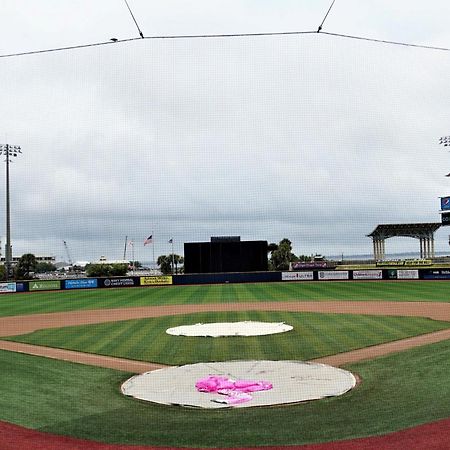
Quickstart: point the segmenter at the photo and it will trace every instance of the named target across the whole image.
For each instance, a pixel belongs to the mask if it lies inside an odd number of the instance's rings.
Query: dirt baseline
[[[304,312],[342,313],[374,315],[427,317],[436,320],[450,321],[450,303],[408,302],[356,302],[352,301],[304,302],[271,302],[165,306],[83,311],[8,317],[0,318],[0,335],[10,336],[28,333],[40,329],[107,322],[209,311],[229,311],[254,310]],[[313,450],[368,450],[374,448],[382,450],[392,450],[400,448],[414,448],[418,450],[438,450],[447,448],[450,437],[450,418],[433,423],[424,425],[382,436],[312,445],[281,447],[286,449]],[[0,428],[2,448],[13,450],[20,448],[27,448],[31,450],[68,450],[89,448],[102,450],[163,449],[169,448],[147,446],[126,446],[85,441],[70,437],[52,435],[6,423],[0,421]],[[0,341],[0,349],[31,354],[138,373],[163,367],[155,364],[76,352],[4,341]],[[418,346],[450,339],[450,329],[318,359],[316,361],[336,366],[348,363],[376,357]],[[275,447],[266,447],[271,450]]]
[[[450,322],[450,303],[420,302],[389,302],[323,301],[319,302],[310,301],[294,302],[260,302],[176,305],[78,311],[6,317],[0,318],[0,332],[3,337],[29,333],[41,329],[90,324],[202,312],[231,311],[250,311],[254,310],[351,314],[393,316],[415,316]],[[151,363],[97,355],[6,341],[0,341],[0,349],[24,353],[137,373],[154,370],[165,366]],[[423,345],[450,339],[450,328],[444,330],[348,352],[317,359],[313,361],[337,366],[352,362],[369,359]]]

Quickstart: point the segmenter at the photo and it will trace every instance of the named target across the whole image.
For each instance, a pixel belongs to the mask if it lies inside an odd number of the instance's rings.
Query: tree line
[[[312,257],[305,255],[296,256],[292,251],[292,244],[289,239],[285,238],[278,243],[270,243],[268,246],[268,254],[269,270],[276,271],[289,270],[290,264],[297,261],[309,261]],[[21,280],[32,279],[34,274],[52,272],[58,270],[54,264],[46,262],[38,262],[34,254],[28,253],[22,255],[15,267],[13,275],[15,279]],[[85,270],[87,277],[99,277],[126,276],[131,267],[136,268],[142,267],[139,261],[131,261],[130,264],[97,264],[93,263],[86,266]],[[167,255],[160,255],[157,259],[157,265],[163,274],[177,274],[184,273],[184,258],[177,254],[169,254]],[[4,266],[0,266],[0,278],[5,279],[6,275]]]

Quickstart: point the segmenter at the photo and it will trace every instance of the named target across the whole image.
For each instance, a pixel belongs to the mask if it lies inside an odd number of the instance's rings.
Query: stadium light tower
[[[439,144],[441,144],[445,146],[450,146],[450,136],[444,136],[439,138]]]
[[[16,157],[21,153],[21,147],[13,145],[5,144],[0,144],[0,154],[5,156],[6,168],[6,238],[5,261],[5,276],[8,281],[12,276],[12,268],[11,264],[12,258],[11,246],[10,225],[10,198],[9,175],[9,165],[11,161],[11,157]]]
[[[444,136],[439,138],[439,144],[443,145],[444,146],[450,146],[450,136]],[[450,177],[450,173],[449,172],[446,176],[446,177]]]

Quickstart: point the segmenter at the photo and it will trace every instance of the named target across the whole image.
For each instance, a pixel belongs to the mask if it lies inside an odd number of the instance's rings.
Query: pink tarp
[[[198,391],[203,392],[220,394],[224,397],[212,400],[219,403],[233,404],[237,404],[249,401],[253,398],[249,393],[265,390],[270,390],[273,386],[270,382],[264,381],[240,380],[233,380],[224,376],[211,375],[197,381],[195,385]]]

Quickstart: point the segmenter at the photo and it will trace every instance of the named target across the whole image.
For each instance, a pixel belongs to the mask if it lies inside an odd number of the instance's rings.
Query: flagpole
[[[153,235],[154,237],[154,232],[152,229],[152,236],[153,240],[152,244],[153,260],[153,266],[155,266],[155,249],[154,240]]]
[[[132,252],[132,260],[131,265],[132,273],[134,276],[135,269],[135,265],[134,248],[134,241],[133,239],[129,241],[129,245],[131,246]]]
[[[126,235],[125,239],[125,243],[123,256],[123,260],[126,260],[127,243],[127,241],[128,235],[127,237]]]
[[[174,272],[174,257],[173,242],[173,238],[171,239],[172,251],[172,275]]]

